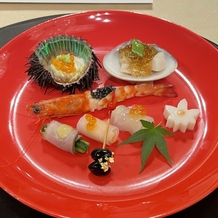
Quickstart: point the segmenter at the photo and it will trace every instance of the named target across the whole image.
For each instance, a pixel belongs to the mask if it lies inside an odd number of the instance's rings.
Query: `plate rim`
[[[18,35],[19,38],[22,34],[26,34],[26,32],[31,31],[33,29],[37,28],[37,26],[44,25],[44,23],[51,22],[53,20],[62,19],[63,17],[70,16],[74,16],[80,14],[86,14],[87,12],[85,11],[86,12],[81,12],[74,14],[67,15],[56,18],[53,19],[42,23],[37,25]],[[125,12],[126,14],[126,11],[109,11],[112,12],[119,12],[117,13],[121,12]],[[98,11],[97,12],[101,12],[105,10],[96,10]],[[5,49],[4,48],[7,44],[0,49],[1,52],[1,49]],[[15,196],[14,193],[11,193],[12,196]],[[22,202],[24,203],[28,205],[28,202]],[[21,199],[18,197],[17,199],[20,201]],[[4,190],[6,190],[8,192],[7,190],[9,189],[5,188]],[[141,14],[139,14],[143,16],[145,15]],[[89,14],[91,12],[89,11],[88,11]],[[134,12],[129,12],[132,13],[136,13]],[[92,12],[96,12],[96,11],[92,11]],[[145,16],[149,16],[151,15],[147,15]],[[46,211],[42,211],[45,212],[46,214]],[[158,20],[160,19],[158,18],[157,18]],[[33,206],[31,205],[30,205],[31,207]],[[213,148],[216,149],[218,148]],[[1,173],[1,168],[0,171]],[[212,187],[211,190],[213,189]],[[128,11],[127,13],[129,13]],[[152,15],[151,17],[153,17]],[[169,22],[168,20],[167,22]],[[2,185],[1,186],[2,188]],[[10,195],[10,192],[9,193]]]

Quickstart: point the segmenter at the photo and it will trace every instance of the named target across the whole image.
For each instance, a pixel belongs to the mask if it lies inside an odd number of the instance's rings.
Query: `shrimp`
[[[91,91],[86,91],[83,93],[75,94],[54,98],[48,100],[44,100],[27,105],[27,110],[31,115],[35,115],[41,120],[57,117],[58,118],[68,116],[72,116],[103,109],[108,107],[109,103],[113,100],[114,103],[121,102],[134,97],[147,96],[172,97],[178,96],[174,90],[172,85],[159,84],[141,83],[143,84],[121,86],[115,87],[109,86],[101,88]]]

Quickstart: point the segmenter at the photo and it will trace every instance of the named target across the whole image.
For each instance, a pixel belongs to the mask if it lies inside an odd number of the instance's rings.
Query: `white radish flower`
[[[167,120],[166,125],[166,127],[174,129],[173,130],[173,132],[179,130],[184,133],[185,131],[186,133],[186,129],[191,130],[193,130],[195,126],[197,118],[199,114],[199,109],[188,109],[188,104],[186,99],[182,99],[178,104],[177,107],[171,106],[169,105],[165,105],[164,113],[163,114],[166,120]]]

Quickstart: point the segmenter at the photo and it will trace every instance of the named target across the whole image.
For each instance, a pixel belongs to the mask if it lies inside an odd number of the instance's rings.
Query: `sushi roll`
[[[28,75],[29,79],[38,84],[41,88],[45,88],[45,93],[48,88],[58,89],[62,92],[75,93],[76,89],[80,90],[80,91],[92,88],[93,81],[99,80],[99,76],[98,71],[101,65],[99,60],[93,51],[91,45],[87,44],[85,40],[73,36],[62,35],[58,36],[52,37],[39,43],[39,44],[35,50],[28,58],[28,63],[25,65],[29,68],[25,71]]]
[[[58,148],[65,151],[73,154],[80,153],[86,153],[89,147],[89,143],[86,141],[82,140],[80,136],[78,134],[78,130],[75,129],[68,125],[60,123],[60,122],[53,120],[49,123],[43,125],[40,131],[41,131],[44,141],[45,140],[49,142]]]

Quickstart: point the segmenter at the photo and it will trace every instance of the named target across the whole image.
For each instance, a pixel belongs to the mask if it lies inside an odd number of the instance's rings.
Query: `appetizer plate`
[[[170,215],[191,205],[203,198],[218,186],[218,164],[217,160],[218,152],[217,144],[218,138],[218,117],[216,107],[218,100],[217,83],[214,77],[218,71],[218,65],[214,64],[218,58],[217,50],[196,34],[182,27],[161,19],[136,13],[120,11],[91,11],[60,17],[36,26],[19,35],[3,47],[0,51],[1,126],[0,143],[0,184],[3,189],[20,201],[37,210],[56,217],[96,217],[100,214],[104,217],[157,217]],[[105,55],[119,44],[133,38],[152,44],[156,44],[170,53],[178,61],[178,66],[175,72],[156,83],[172,84],[179,95],[175,98],[149,97],[136,97],[122,103],[127,106],[135,104],[142,104],[146,109],[148,115],[153,117],[156,124],[161,122],[164,126],[163,110],[166,104],[176,106],[181,99],[186,98],[189,108],[199,108],[200,112],[195,129],[186,133],[176,132],[175,136],[166,139],[173,164],[171,168],[155,149],[149,158],[144,171],[139,175],[141,144],[130,144],[117,147],[117,143],[129,137],[128,133],[121,133],[117,142],[109,148],[115,153],[115,161],[112,165],[112,172],[107,177],[96,177],[89,173],[87,166],[92,162],[90,154],[93,148],[102,146],[101,144],[86,138],[91,144],[89,153],[75,155],[62,151],[43,140],[39,132],[42,124],[50,121],[43,121],[37,122],[37,118],[31,116],[27,113],[26,106],[36,101],[65,95],[55,91],[47,94],[35,84],[27,80],[26,69],[27,57],[32,53],[40,41],[55,35],[64,34],[78,36],[86,39],[102,62]],[[103,68],[99,72],[101,80],[94,84],[94,88],[109,85],[124,85],[129,83],[114,77]],[[81,116],[77,116],[57,119],[61,122],[75,126]],[[101,119],[106,119],[106,110],[96,111],[92,114]]]
[[[119,53],[119,49],[127,44],[129,44],[129,42],[124,42],[113,49],[109,52],[107,53],[103,59],[103,65],[107,72],[113,76],[119,79],[131,82],[143,82],[159,80],[168,76],[172,73],[174,72],[178,65],[178,64],[175,58],[165,50],[156,45],[152,45],[160,52],[163,52],[165,57],[166,63],[166,68],[163,70],[156,72],[151,72],[153,73],[149,76],[141,78],[135,77],[131,75],[120,72],[120,66],[121,68]]]

